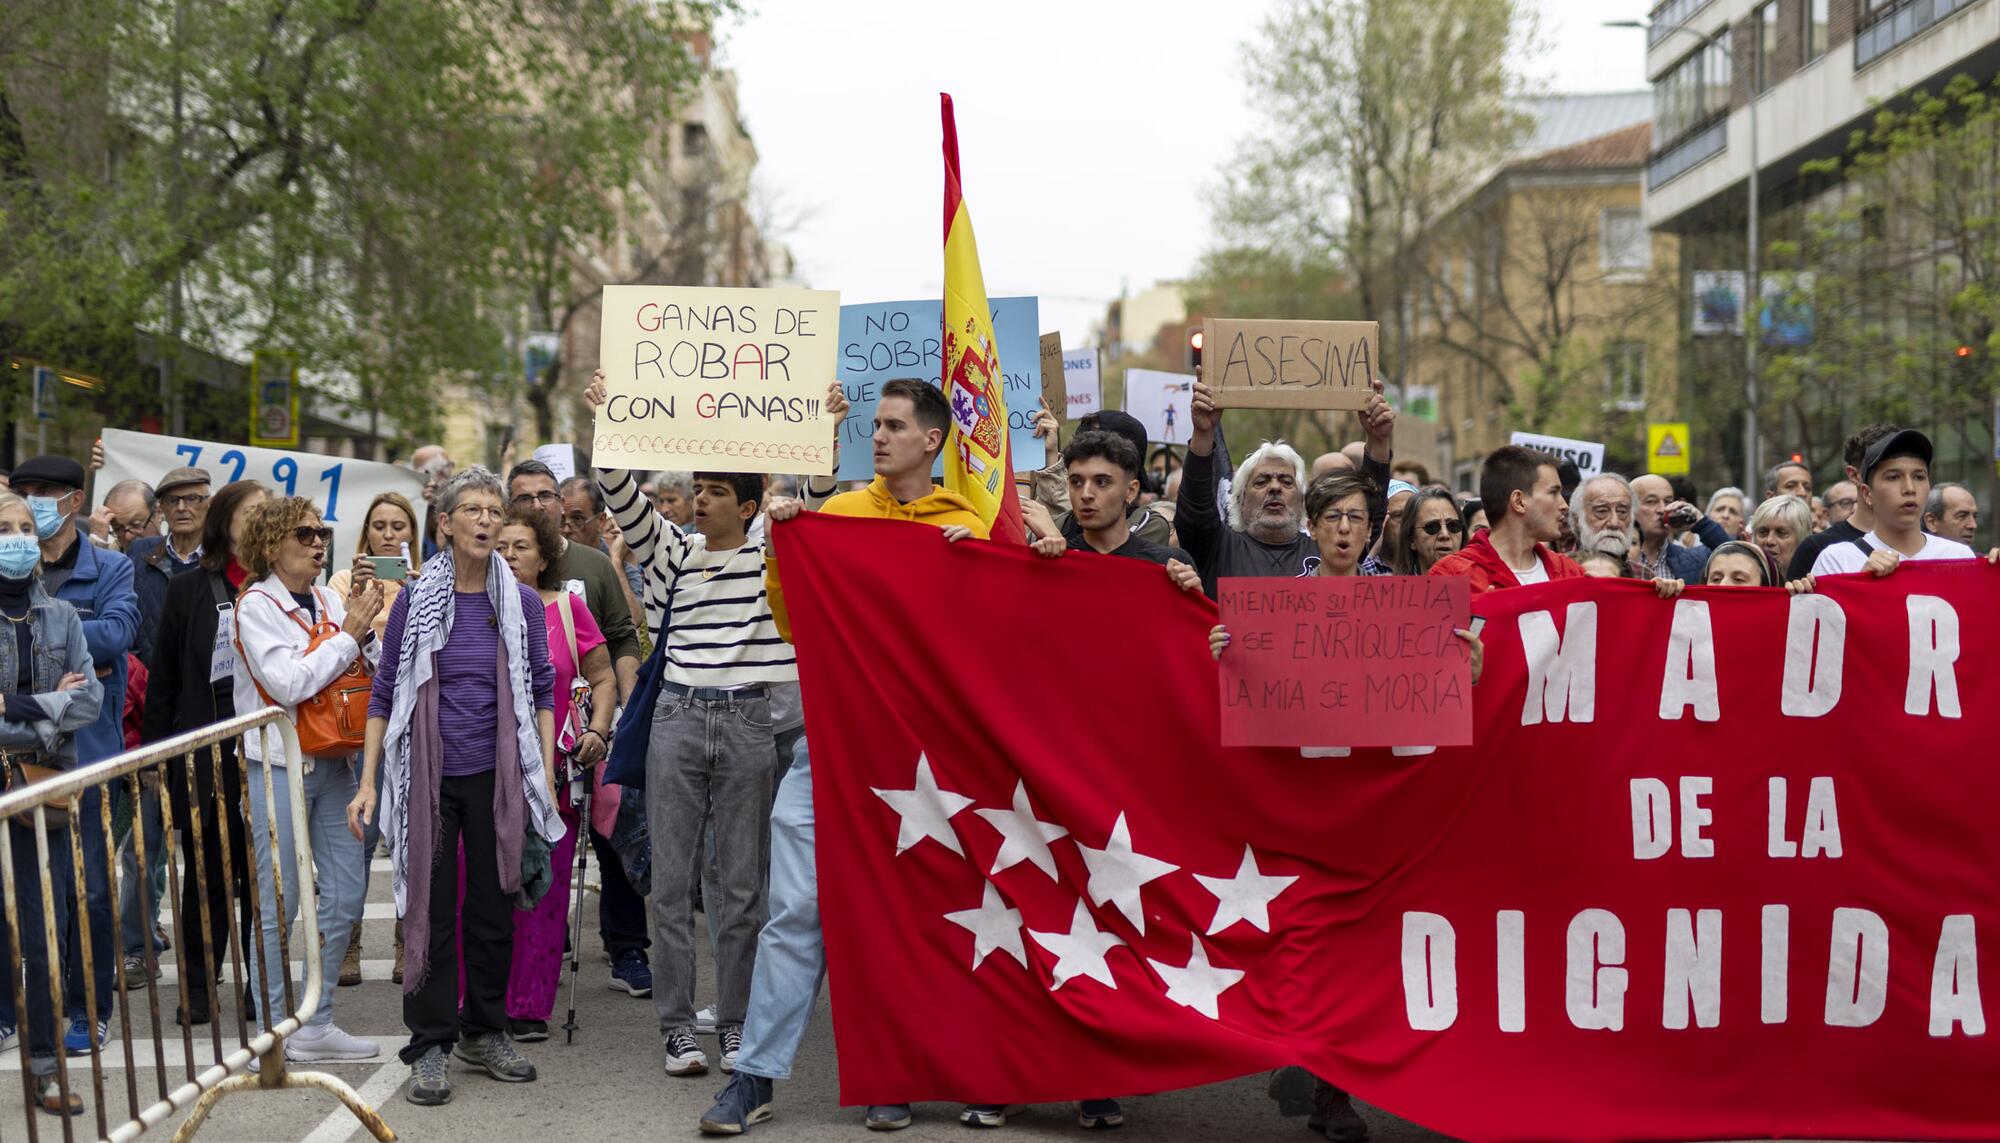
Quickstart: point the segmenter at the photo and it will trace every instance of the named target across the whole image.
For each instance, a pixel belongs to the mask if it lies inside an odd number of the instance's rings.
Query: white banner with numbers
[[[129,478],[153,485],[174,467],[191,466],[206,470],[212,478],[211,491],[238,479],[257,480],[275,495],[299,495],[313,500],[320,508],[325,523],[336,530],[327,567],[329,572],[349,565],[358,544],[367,508],[375,496],[384,492],[402,493],[423,514],[422,477],[409,469],[385,463],[295,451],[255,447],[107,428],[102,433],[106,466],[96,474],[93,494],[99,505],[110,487]]]

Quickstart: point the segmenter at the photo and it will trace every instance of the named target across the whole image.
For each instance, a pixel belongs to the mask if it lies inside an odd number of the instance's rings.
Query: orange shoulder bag
[[[372,681],[365,668],[365,657],[360,655],[325,688],[298,704],[295,725],[303,756],[337,756],[352,753],[363,748]],[[319,612],[322,617],[309,626],[273,596],[253,589],[244,594],[260,594],[272,599],[291,620],[309,634],[306,655],[342,632],[340,627],[326,618],[323,604]],[[275,703],[250,671],[253,686],[267,705],[281,705]],[[241,640],[239,623],[236,634],[238,661],[249,671]]]

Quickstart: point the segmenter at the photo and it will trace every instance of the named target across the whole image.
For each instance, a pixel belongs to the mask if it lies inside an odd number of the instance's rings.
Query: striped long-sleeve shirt
[[[649,627],[665,642],[665,679],[689,687],[725,687],[796,682],[798,675],[792,647],[778,632],[764,589],[764,545],[750,542],[729,552],[710,552],[699,532],[680,533],[668,525],[642,493],[628,470],[596,468],[595,474],[607,504],[644,571],[645,585],[642,602]]]

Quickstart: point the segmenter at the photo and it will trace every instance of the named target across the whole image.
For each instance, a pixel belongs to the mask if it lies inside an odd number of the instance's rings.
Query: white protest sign
[[[378,462],[106,428],[102,433],[106,466],[96,474],[92,491],[99,506],[110,487],[128,478],[154,485],[171,469],[187,466],[203,469],[211,476],[211,492],[235,480],[256,480],[274,495],[308,497],[319,506],[324,522],[336,531],[329,549],[328,572],[349,565],[360,541],[368,505],[379,493],[396,492],[409,499],[421,516],[426,506],[421,498],[424,482],[420,475],[404,467]]]
[[[533,451],[533,459],[545,464],[550,468],[559,484],[576,475],[576,467],[574,445],[567,443],[541,445]]]
[[[1550,454],[1559,462],[1567,461],[1575,463],[1581,476],[1586,479],[1599,475],[1603,470],[1605,446],[1601,443],[1518,432],[1511,434],[1510,443]]]
[[[1099,351],[1096,347],[1076,349],[1065,349],[1063,356],[1063,371],[1067,402],[1063,415],[1072,421],[1102,409]]]
[[[1126,411],[1145,426],[1148,441],[1153,443],[1186,444],[1191,433],[1190,412],[1194,375],[1129,368],[1126,374]]]
[[[834,379],[840,320],[839,295],[830,291],[608,285],[603,291],[599,357],[610,397],[595,417],[594,463],[607,467],[752,473],[833,474],[835,425],[822,409]]]

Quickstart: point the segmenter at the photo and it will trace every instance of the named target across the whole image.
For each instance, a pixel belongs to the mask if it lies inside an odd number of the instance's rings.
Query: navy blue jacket
[[[76,731],[77,760],[84,765],[111,757],[124,751],[122,725],[128,670],[126,655],[132,649],[140,624],[140,610],[134,586],[133,566],[125,555],[97,547],[79,529],[75,539],[77,547],[75,566],[53,594],[72,605],[81,619],[85,643],[103,685],[102,705],[95,723]]]
[[[144,662],[151,662],[155,636],[164,607],[168,584],[173,577],[199,567],[199,561],[183,564],[174,558],[165,535],[153,535],[134,540],[126,554],[134,569],[134,588],[138,601],[140,625],[131,650]]]

